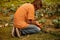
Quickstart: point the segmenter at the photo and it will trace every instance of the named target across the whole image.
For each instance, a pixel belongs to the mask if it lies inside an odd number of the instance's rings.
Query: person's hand
[[[37,25],[40,29],[43,25],[41,24],[37,24]]]
[[[40,29],[43,25],[37,21],[35,21],[35,25],[37,25]]]

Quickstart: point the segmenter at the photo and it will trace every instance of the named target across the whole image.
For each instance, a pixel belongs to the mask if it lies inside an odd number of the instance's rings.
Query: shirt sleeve
[[[30,5],[28,9],[28,20],[34,20],[34,13],[35,9],[34,11],[34,6],[32,5]]]

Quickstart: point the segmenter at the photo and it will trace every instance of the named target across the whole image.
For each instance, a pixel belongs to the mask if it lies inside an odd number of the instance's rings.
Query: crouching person
[[[36,21],[35,20],[34,14],[36,10],[42,7],[42,3],[41,0],[36,0],[38,1],[34,0],[35,1],[31,3],[33,4],[29,3],[26,3],[19,7],[14,15],[14,20],[13,18],[14,22],[14,26],[12,32],[12,36],[16,36],[17,35],[13,33],[16,33],[16,31],[19,38],[21,36],[19,35],[24,35],[37,33],[40,32],[41,28],[41,25]],[[15,29],[15,32],[14,31]]]

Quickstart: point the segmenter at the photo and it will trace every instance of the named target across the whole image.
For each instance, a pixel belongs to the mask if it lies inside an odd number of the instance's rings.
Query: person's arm
[[[31,20],[26,21],[30,24],[33,24],[39,27],[40,29],[42,26],[42,24],[37,21],[33,20],[29,19]]]
[[[32,24],[34,24],[38,26],[39,27],[41,27],[41,23],[40,25],[36,20],[35,22],[34,14],[35,10],[33,6],[33,5],[30,4],[28,10],[28,14],[27,23]]]
[[[37,25],[40,29],[42,26],[42,24],[37,21],[33,21],[33,24]]]
[[[33,5],[31,4],[29,4],[28,9],[27,21],[29,24],[32,24],[32,20],[35,20],[34,15],[35,10]]]

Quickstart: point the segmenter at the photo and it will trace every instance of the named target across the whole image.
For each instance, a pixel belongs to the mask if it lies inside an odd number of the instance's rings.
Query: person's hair
[[[42,0],[35,0],[31,3],[34,5],[35,9],[38,9],[42,7]]]

